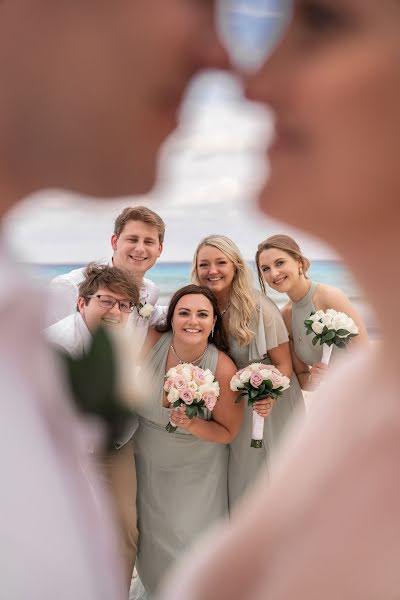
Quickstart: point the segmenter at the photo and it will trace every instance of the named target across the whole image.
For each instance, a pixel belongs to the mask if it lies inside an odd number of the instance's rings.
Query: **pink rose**
[[[180,391],[183,390],[185,390],[187,385],[186,379],[182,376],[178,375],[173,380],[173,384],[176,389]]]
[[[194,368],[192,372],[194,381],[199,385],[201,385],[205,383],[205,375],[204,371],[200,368]]]
[[[272,379],[273,387],[276,388],[283,386],[285,381],[284,376],[278,372],[279,373],[277,373],[273,371],[272,374]]]
[[[167,392],[169,392],[172,386],[172,381],[171,379],[167,379],[164,385],[164,390]]]
[[[214,409],[217,399],[217,397],[215,393],[211,391],[208,391],[203,394],[202,398],[208,410],[212,411]]]
[[[180,392],[180,397],[185,403],[185,404],[189,405],[193,403],[194,398],[193,393],[187,388]]]
[[[250,383],[253,387],[257,388],[262,384],[263,380],[263,378],[260,373],[255,371],[255,372],[252,373],[250,379]]]

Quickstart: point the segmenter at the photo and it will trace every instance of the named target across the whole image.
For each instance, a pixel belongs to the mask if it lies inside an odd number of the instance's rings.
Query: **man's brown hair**
[[[144,206],[138,206],[136,207],[127,207],[120,213],[116,219],[114,227],[114,233],[117,238],[120,236],[127,222],[132,221],[140,221],[153,226],[157,229],[160,243],[161,244],[163,243],[165,232],[165,224],[159,215],[150,209]]]
[[[93,262],[88,264],[84,271],[84,279],[79,286],[79,296],[84,298],[86,305],[89,303],[89,297],[95,295],[100,288],[107,288],[111,292],[119,294],[136,305],[139,303],[139,288],[133,280],[129,278],[127,274],[119,268]]]

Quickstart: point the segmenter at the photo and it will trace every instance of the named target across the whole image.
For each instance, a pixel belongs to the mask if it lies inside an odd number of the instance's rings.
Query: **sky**
[[[238,244],[247,260],[253,258],[258,243],[273,233],[287,233],[294,236],[300,244],[304,253],[314,259],[336,258],[334,254],[323,242],[304,235],[260,214],[256,205],[257,191],[267,176],[266,147],[273,134],[273,119],[266,109],[245,99],[239,80],[223,72],[209,72],[197,77],[190,86],[182,107],[179,128],[166,142],[160,154],[158,183],[151,194],[100,201],[69,194],[59,190],[49,190],[28,198],[9,215],[4,232],[13,249],[22,260],[35,263],[82,263],[110,256],[110,239],[115,218],[124,207],[139,204],[147,205],[160,214],[166,223],[166,237],[161,261],[190,261],[196,246],[202,237],[214,233],[226,234]],[[282,7],[282,0],[231,0],[225,3],[229,8],[221,22],[221,32],[231,49],[234,60],[247,67],[258,64],[268,45],[272,45],[283,17],[277,7]]]

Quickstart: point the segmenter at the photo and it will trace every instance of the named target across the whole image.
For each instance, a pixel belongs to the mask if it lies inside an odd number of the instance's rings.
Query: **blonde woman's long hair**
[[[196,248],[193,259],[191,278],[192,282],[198,285],[202,285],[199,280],[197,266],[199,250],[206,246],[210,246],[214,247],[224,254],[229,260],[233,262],[235,269],[235,274],[232,284],[230,298],[230,303],[228,327],[228,333],[234,337],[241,346],[248,346],[255,336],[255,331],[251,328],[255,326],[255,313],[257,309],[257,302],[256,293],[253,286],[253,279],[251,270],[244,259],[240,251],[234,242],[227,237],[222,235],[210,235],[202,240]]]

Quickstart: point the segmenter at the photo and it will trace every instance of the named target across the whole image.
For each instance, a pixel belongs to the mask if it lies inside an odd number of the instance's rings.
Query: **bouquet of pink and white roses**
[[[307,335],[314,334],[311,344],[315,345],[319,342],[323,347],[323,354],[321,362],[328,365],[334,345],[340,348],[345,348],[348,343],[353,337],[357,336],[359,331],[353,320],[346,314],[329,308],[325,311],[319,310],[310,314],[310,317],[304,321]]]
[[[185,407],[185,414],[190,419],[199,416],[204,417],[204,407],[211,411],[214,409],[220,390],[218,382],[214,380],[214,374],[208,369],[202,369],[189,363],[184,363],[172,368],[166,373],[164,389],[167,394],[167,399],[174,408],[181,407]],[[169,422],[166,427],[167,432],[175,432],[178,428]]]
[[[281,374],[279,370],[273,365],[267,365],[260,363],[253,363],[237,372],[231,380],[230,387],[232,391],[242,391],[237,398],[236,402],[240,401],[241,397],[248,395],[248,405],[252,406],[256,401],[267,398],[275,400],[281,396],[285,390],[290,387],[290,382],[289,378]],[[258,448],[262,448],[263,444],[264,417],[259,415],[253,409],[253,422],[251,447]]]

